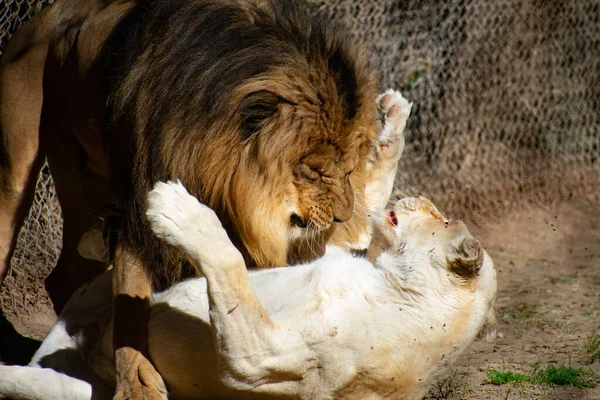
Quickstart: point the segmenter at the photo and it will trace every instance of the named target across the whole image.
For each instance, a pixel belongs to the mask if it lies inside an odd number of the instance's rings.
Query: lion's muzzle
[[[308,225],[306,221],[301,218],[301,217],[294,213],[290,216],[290,221],[291,225],[296,226],[300,228],[306,228]]]
[[[353,213],[354,197],[353,191],[351,186],[349,180],[346,180],[344,187],[343,192],[335,197],[339,197],[333,201],[333,210],[332,208],[334,222],[344,222],[350,219]]]

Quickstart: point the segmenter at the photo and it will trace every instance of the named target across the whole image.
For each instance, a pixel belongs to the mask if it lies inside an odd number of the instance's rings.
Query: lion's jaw
[[[281,168],[275,169],[270,165],[260,168],[250,160],[240,163],[243,174],[236,174],[231,181],[229,198],[234,206],[229,208],[228,213],[234,229],[229,233],[237,232],[242,243],[248,254],[246,260],[259,267],[274,267],[309,261],[324,254],[326,240],[329,233],[337,223],[342,223],[352,217],[355,193],[350,182],[350,174],[358,163],[358,146],[354,146],[351,158],[336,148],[336,154],[313,151],[298,158],[294,166],[285,166],[285,161],[277,160],[271,162]],[[332,148],[329,144],[324,148]],[[235,214],[229,210],[236,210]]]

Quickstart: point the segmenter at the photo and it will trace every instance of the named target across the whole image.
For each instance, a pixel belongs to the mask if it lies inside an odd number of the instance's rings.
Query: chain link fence
[[[331,0],[312,3],[333,18],[345,20],[356,37],[369,42],[379,68],[382,87],[400,88],[406,97],[415,103],[408,127],[407,148],[402,160],[396,186],[405,194],[422,193],[451,215],[490,213],[498,214],[511,208],[563,200],[576,196],[598,197],[600,188],[600,1],[555,0],[493,1],[475,0],[463,1]]]
[[[510,209],[561,201],[576,197],[599,198],[600,188],[600,0],[590,0],[456,1],[388,0],[330,0],[309,2],[314,8],[349,24],[356,39],[365,42],[372,50],[374,62],[378,68],[382,88],[398,87],[414,104],[407,131],[407,146],[396,182],[399,190],[405,194],[421,193],[436,202],[448,215],[477,218],[490,214],[498,215]],[[60,248],[61,217],[50,176],[45,168],[39,177],[35,203],[20,236],[11,271],[0,296],[5,313],[15,313],[23,308],[45,306],[47,302],[41,281],[53,266]],[[24,0],[0,0],[0,52],[6,40],[23,22],[49,2]]]
[[[37,179],[35,198],[29,214],[20,232],[10,268],[0,291],[0,306],[5,315],[12,319],[19,319],[27,325],[27,316],[38,311],[51,309],[51,304],[44,287],[44,280],[51,271],[59,257],[62,241],[62,215],[48,166],[44,165]],[[22,24],[45,6],[53,2],[48,0],[0,0],[0,54],[8,39]]]
[[[24,22],[29,19],[46,5],[47,5],[53,2],[50,0],[2,0],[0,8],[0,54],[7,40],[22,24]]]

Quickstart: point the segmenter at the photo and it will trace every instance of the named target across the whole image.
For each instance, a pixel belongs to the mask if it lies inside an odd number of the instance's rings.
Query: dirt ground
[[[580,399],[585,400],[600,399],[600,385],[591,389],[580,389],[570,386],[557,386],[526,384],[493,385],[487,382],[486,371],[490,368],[528,373],[535,362],[541,365],[568,365],[593,371],[600,377],[600,362],[586,364],[590,357],[585,345],[594,334],[600,334],[600,201],[590,202],[580,200],[549,208],[524,210],[512,213],[492,223],[486,216],[475,216],[469,226],[473,234],[478,237],[494,260],[498,271],[499,292],[496,305],[499,323],[498,336],[494,343],[476,342],[449,372],[451,378],[445,382],[452,390],[442,387],[431,392],[436,398],[481,400],[486,399]],[[55,318],[51,310],[46,308],[10,318],[22,335],[40,338]],[[484,224],[477,220],[488,220]]]
[[[531,372],[533,363],[541,362],[541,366],[564,365],[600,373],[600,362],[587,365],[590,355],[586,351],[586,344],[594,334],[600,334],[600,202],[573,201],[557,207],[527,210],[511,213],[495,223],[470,224],[470,230],[484,245],[494,261],[498,272],[498,293],[496,306],[499,323],[498,336],[494,343],[475,342],[450,372],[459,393],[448,398],[479,400],[495,399],[600,399],[600,385],[592,389],[578,389],[571,386],[557,386],[526,384],[507,384],[498,386],[487,383],[486,372],[490,367],[500,371]]]

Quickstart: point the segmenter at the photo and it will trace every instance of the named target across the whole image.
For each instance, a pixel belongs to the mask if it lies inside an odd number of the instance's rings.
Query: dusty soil
[[[498,336],[494,343],[476,342],[449,372],[452,377],[449,382],[455,393],[433,391],[439,398],[480,400],[487,399],[600,399],[600,386],[592,389],[579,389],[569,386],[556,386],[525,384],[518,385],[510,384],[497,386],[487,383],[486,370],[491,367],[500,370],[529,372],[536,361],[544,365],[568,365],[593,371],[600,376],[600,362],[585,364],[590,357],[585,348],[586,341],[595,333],[600,334],[600,202],[576,201],[552,208],[523,210],[509,214],[492,223],[489,217],[481,216],[470,223],[470,231],[480,239],[495,262],[499,278],[499,291],[496,305],[499,319]],[[39,308],[9,317],[19,332],[30,337],[41,337],[55,317],[50,308]],[[489,222],[477,224],[479,218]]]
[[[570,365],[600,374],[600,363],[586,364],[591,355],[586,352],[586,343],[593,334],[600,334],[600,203],[579,201],[545,209],[533,209],[511,213],[495,223],[471,224],[470,231],[480,239],[493,259],[497,268],[499,289],[496,306],[499,321],[498,336],[493,343],[475,342],[451,372],[452,378],[460,393],[449,398],[480,399],[600,399],[600,386],[592,389],[579,389],[569,386],[555,386],[527,384],[494,386],[487,382],[486,371],[490,367],[500,371],[531,372],[533,363],[541,362],[541,366],[554,365]]]

